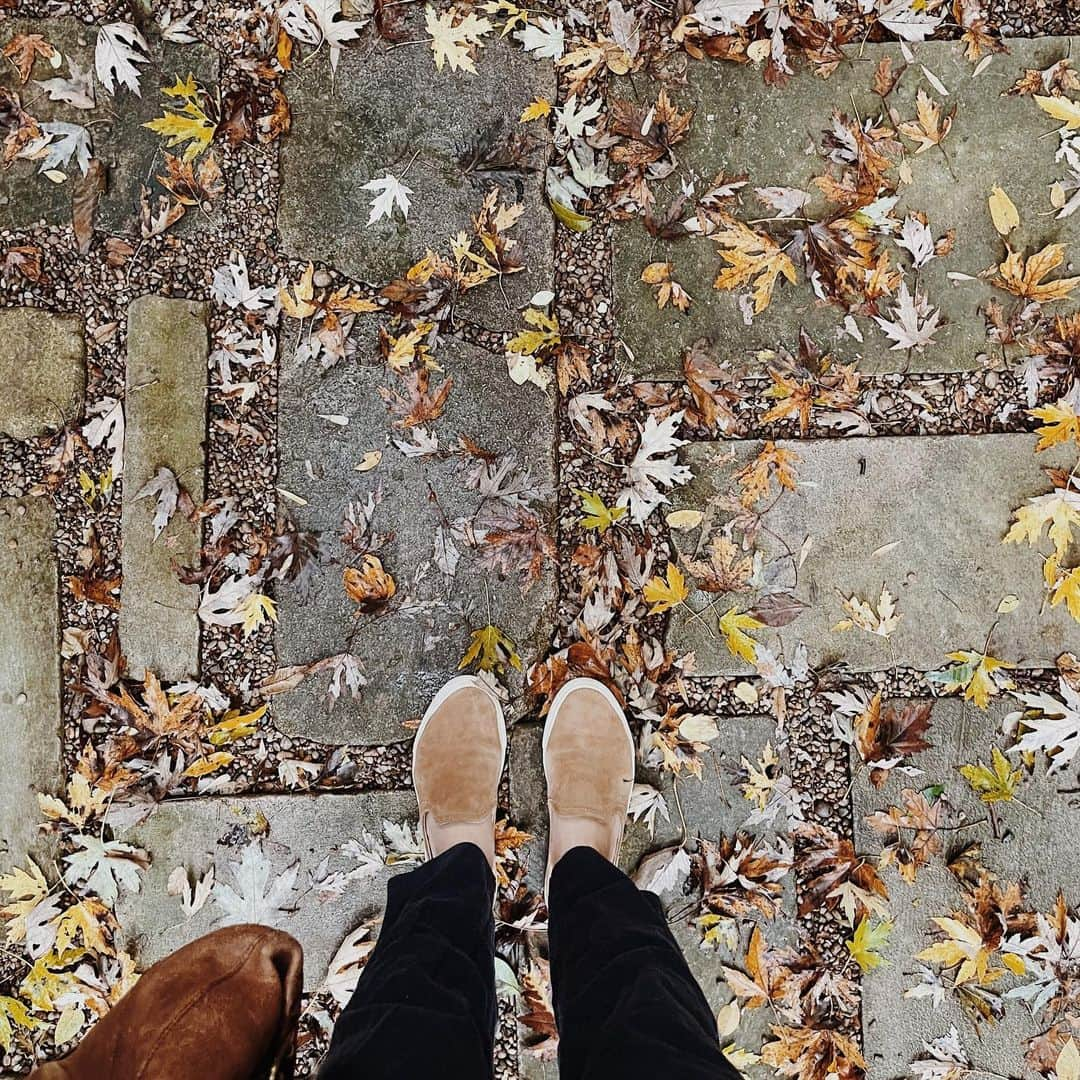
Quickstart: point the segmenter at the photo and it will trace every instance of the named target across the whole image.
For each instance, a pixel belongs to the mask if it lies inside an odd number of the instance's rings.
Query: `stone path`
[[[0,631],[0,875],[33,857],[60,899],[100,895],[63,868],[82,835],[109,836],[140,868],[113,899],[108,949],[85,957],[118,978],[108,955],[127,948],[141,967],[241,913],[296,933],[307,951],[302,1073],[312,1072],[339,1006],[323,983],[349,930],[379,917],[388,877],[418,861],[408,739],[427,701],[487,629],[502,633],[491,669],[513,721],[503,795],[505,856],[498,947],[519,988],[503,988],[498,1075],[555,1077],[552,1040],[515,1017],[534,1011],[546,948],[542,896],[546,825],[540,747],[546,689],[568,673],[602,674],[623,693],[642,751],[623,867],[660,891],[672,925],[746,1074],[765,1077],[777,1027],[850,1035],[875,1080],[906,1075],[929,1041],[959,1030],[975,1071],[1050,1077],[1080,1007],[1074,996],[1037,1018],[992,983],[965,988],[952,969],[924,996],[905,995],[929,970],[914,957],[934,939],[932,918],[964,910],[976,884],[1023,882],[1022,936],[1062,893],[1076,920],[1076,866],[1067,842],[1080,820],[1073,735],[1027,756],[1015,751],[1040,717],[1011,694],[1076,694],[1080,626],[1065,602],[1050,603],[1043,573],[1054,542],[1002,543],[1019,506],[1070,486],[1076,440],[1037,453],[1031,406],[1057,403],[1080,375],[1080,333],[1052,321],[1077,305],[1016,302],[990,281],[1006,251],[985,207],[993,186],[1009,192],[1021,222],[1007,240],[1017,252],[1064,244],[1062,276],[1075,270],[1078,215],[1058,218],[1062,136],[1029,96],[1003,94],[1027,70],[1049,71],[1080,38],[1020,37],[975,68],[948,24],[934,41],[899,45],[878,25],[852,39],[828,80],[802,69],[783,86],[766,86],[760,64],[694,59],[652,4],[632,13],[651,63],[618,27],[620,4],[561,15],[568,42],[613,45],[590,81],[494,32],[468,71],[435,70],[420,7],[340,50],[280,35],[261,8],[245,14],[208,2],[185,28],[129,12],[23,5],[0,23],[0,45],[39,33],[66,58],[32,60],[35,83],[93,66],[97,21],[135,19],[146,35],[140,94],[99,95],[94,112],[48,100],[5,59],[0,84],[41,122],[89,123],[105,178],[88,239],[71,226],[78,168],[50,180],[19,158],[0,179],[0,585],[7,609]],[[722,211],[780,236],[849,214],[856,229],[925,212],[932,241],[954,233],[950,248],[917,269],[884,226],[889,265],[941,309],[942,329],[924,350],[894,350],[873,319],[890,301],[842,310],[795,273],[752,319],[745,291],[712,288],[721,264],[713,239],[656,224],[679,197],[701,198],[723,175],[748,177]],[[921,92],[957,109],[951,132],[926,154],[897,141],[897,196],[831,207],[814,179],[850,166],[833,110],[864,127],[909,122]],[[168,230],[151,223],[165,163],[161,140],[144,126],[190,72],[214,114],[221,191],[194,198]],[[673,416],[686,476],[643,523],[630,513],[597,527],[581,494],[612,508],[631,477],[640,435]],[[732,1005],[754,933],[827,975],[829,1007]],[[887,907],[820,893],[812,856],[822,839],[852,853],[851,881],[879,866]],[[0,1045],[0,1068],[19,1073],[78,1038],[54,1039],[63,1004]],[[4,912],[8,945],[0,955],[0,1001],[18,994],[43,953]],[[527,310],[556,318],[560,342],[538,350],[537,385],[510,378]],[[586,100],[641,108],[631,131],[568,132],[565,111]],[[927,736],[869,753],[865,727],[881,704],[888,719],[929,708]],[[794,491],[771,474],[768,497],[748,500],[738,473],[773,452],[793,454]],[[650,154],[651,220],[628,191],[620,151],[636,133]],[[989,762],[1006,749],[1008,798],[981,801],[960,768]],[[368,223],[373,181],[389,173],[408,186],[411,209]],[[693,298],[687,313],[658,305],[644,267],[664,262]],[[910,794],[936,822],[929,834],[906,818],[893,837],[871,823]],[[694,119],[681,143],[651,109],[661,88]],[[687,570],[688,595],[670,605],[645,598],[670,565]],[[557,224],[549,202],[582,182],[580,231]],[[587,183],[565,157],[585,147],[618,184]],[[522,215],[485,232],[482,203],[492,188]],[[892,930],[868,963],[851,958],[857,927]],[[753,188],[804,189],[789,214],[762,208]],[[807,398],[805,414],[777,412],[780,373]],[[732,649],[721,617],[751,614],[748,646]],[[975,665],[986,656],[1004,661],[976,708]],[[893,91],[875,94],[873,76],[884,60],[903,75]],[[473,289],[466,278],[511,251],[504,273]],[[870,604],[869,625],[838,628],[854,599]],[[900,622],[874,633],[884,587]],[[1008,307],[992,340],[983,313],[991,299]],[[523,109],[542,99],[557,117],[523,122]],[[798,349],[803,327],[829,359]],[[1080,31],[1056,12],[1044,29]],[[736,882],[717,880],[749,851]],[[829,1073],[861,1076],[848,1058]],[[786,1075],[816,1077],[804,1060]]]

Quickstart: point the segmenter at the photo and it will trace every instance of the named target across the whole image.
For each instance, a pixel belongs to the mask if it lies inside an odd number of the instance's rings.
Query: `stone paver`
[[[135,499],[143,487],[163,467],[170,468],[198,505],[204,496],[204,442],[206,430],[207,328],[208,304],[146,295],[133,302],[129,308],[125,456],[123,499],[123,578],[120,623],[121,637],[130,668],[137,676],[147,667],[164,679],[183,679],[198,671],[198,587],[180,583],[173,566],[195,562],[200,545],[199,531],[177,512],[156,540],[152,529],[156,497]]]
[[[705,757],[702,779],[687,776],[678,780],[678,798],[672,776],[638,773],[638,782],[650,782],[662,792],[670,815],[667,821],[658,813],[653,837],[643,823],[629,822],[620,854],[620,867],[631,874],[646,854],[680,842],[682,835],[681,810],[689,837],[700,835],[715,842],[720,834],[731,834],[744,827],[752,808],[732,779],[743,756],[756,764],[768,742],[777,745],[776,721],[766,716],[751,716],[723,722],[719,738],[713,741],[713,754]],[[511,820],[535,836],[528,848],[529,879],[534,888],[541,889],[546,858],[547,830],[546,790],[542,770],[541,743],[543,727],[535,722],[516,726],[510,733],[510,770]],[[688,910],[687,898],[664,895],[672,931],[714,1011],[732,998],[722,971],[722,965],[741,966],[752,924],[749,920],[742,929],[739,948],[733,956],[725,950],[701,949],[701,931],[678,913]],[[739,1029],[731,1038],[740,1048],[757,1050],[768,1030],[768,1010],[744,1010]],[[773,922],[760,924],[767,938],[774,943],[793,943],[794,919],[794,892],[788,891],[781,915]],[[554,1063],[544,1063],[523,1049],[520,1058],[521,1074],[529,1080],[555,1080],[558,1074]],[[758,836],[769,832],[763,825],[747,829]],[[776,825],[786,828],[782,813]]]
[[[285,88],[293,115],[292,132],[283,139],[281,157],[282,189],[278,219],[285,250],[300,257],[329,261],[352,277],[377,283],[398,276],[430,249],[446,252],[446,241],[460,230],[471,231],[471,221],[491,184],[499,184],[507,202],[524,202],[525,214],[508,235],[520,239],[526,270],[505,278],[502,288],[491,286],[464,295],[458,314],[499,329],[518,327],[517,309],[538,290],[551,288],[553,219],[542,192],[549,137],[544,124],[519,124],[520,112],[537,96],[554,100],[555,82],[552,64],[529,59],[507,43],[490,43],[476,62],[477,74],[434,70],[428,44],[406,48],[345,50],[332,80],[326,51],[289,78]],[[376,192],[362,190],[365,184],[390,172],[413,190],[407,223],[399,214],[367,226],[369,207]],[[529,171],[521,171],[506,151],[512,140],[525,138],[533,144],[523,159]],[[410,38],[425,37],[419,5],[407,23]]]
[[[213,862],[217,881],[235,884],[231,864],[238,862],[252,832],[262,835],[262,848],[278,874],[300,861],[291,902],[296,911],[282,911],[268,923],[293,935],[304,945],[306,989],[313,989],[325,976],[328,964],[344,937],[361,921],[382,909],[389,870],[347,885],[342,895],[324,901],[318,897],[312,875],[320,882],[333,871],[354,869],[357,861],[339,853],[341,846],[367,832],[380,836],[383,821],[416,823],[416,804],[411,792],[321,797],[299,795],[238,799],[225,797],[165,803],[143,824],[122,832],[123,839],[147,849],[154,861],[142,877],[141,892],[122,894],[117,913],[141,967],[149,964],[222,924],[222,910],[213,900],[186,922],[178,898],[167,894],[167,878],[178,865],[201,877]]]
[[[436,531],[442,522],[472,517],[480,507],[480,495],[464,486],[461,456],[406,458],[386,438],[391,426],[377,388],[399,386],[382,363],[343,364],[324,376],[297,369],[290,357],[284,363],[279,419],[280,487],[308,501],[304,507],[284,501],[302,528],[321,531],[331,561],[316,568],[308,597],[294,586],[279,589],[278,659],[281,664],[305,663],[346,650],[356,610],[342,588],[342,566],[357,559],[340,542],[342,521],[349,501],[360,505],[381,488],[383,497],[373,515],[373,530],[393,534],[378,555],[399,586],[394,609],[357,634],[354,652],[362,658],[369,683],[358,703],[346,700],[329,713],[325,700],[326,679],[311,679],[275,702],[275,721],[282,732],[335,742],[377,743],[407,738],[402,721],[418,717],[439,686],[455,671],[468,643],[469,631],[491,622],[503,629],[517,645],[525,668],[547,647],[553,620],[554,577],[548,570],[523,598],[516,579],[503,580],[481,566],[463,542],[450,605],[443,576],[433,563]],[[427,428],[438,436],[440,449],[452,450],[463,435],[495,454],[515,449],[538,483],[550,485],[554,476],[554,437],[550,401],[533,386],[517,387],[508,378],[502,358],[449,339],[439,349],[438,360],[454,381],[444,414]],[[374,470],[358,475],[355,465],[371,449],[383,449],[383,460]],[[320,417],[346,414],[350,422],[345,428]],[[361,337],[361,355],[367,355],[370,338]],[[437,602],[429,612],[419,606],[428,599]],[[520,677],[511,671],[511,685],[520,687]],[[411,618],[401,608],[417,610]]]
[[[22,862],[27,854],[39,855],[51,848],[37,832],[39,816],[35,791],[54,793],[61,785],[59,632],[58,575],[52,548],[56,515],[48,499],[0,499],[0,588],[4,597],[4,617],[0,621],[0,729],[3,733],[3,766],[0,770],[0,834],[5,867]]]
[[[944,664],[946,652],[970,648],[981,650],[993,623],[992,653],[1021,666],[1052,666],[1057,654],[1080,646],[1080,630],[1062,606],[1044,611],[1041,548],[1002,543],[1014,508],[1050,489],[1043,467],[1072,467],[1069,452],[1034,454],[1035,435],[1005,435],[903,438],[884,437],[802,441],[778,444],[799,453],[797,493],[785,493],[767,514],[759,545],[769,559],[802,552],[808,537],[812,539],[799,573],[796,595],[810,606],[777,634],[787,656],[798,642],[806,642],[812,667],[839,660],[856,670],[878,670],[903,665],[929,671]],[[697,478],[677,494],[679,505],[703,508],[713,493],[726,491],[735,470],[759,451],[760,442],[694,445],[685,455]],[[679,612],[674,619],[669,642],[679,650],[695,650],[701,674],[728,674],[750,670],[727,651],[715,628],[715,617],[746,597],[722,596],[711,616],[695,617]],[[888,638],[861,631],[833,632],[831,628],[844,617],[837,591],[877,602],[883,583],[897,599],[901,622]],[[693,551],[697,531],[673,536],[680,550]],[[1008,615],[996,614],[1002,598],[1018,596],[1020,605]],[[690,605],[699,610],[716,597],[701,593],[691,597]],[[710,464],[734,447],[736,463]],[[793,572],[787,570],[780,581],[790,586]]]
[[[857,317],[865,344],[847,337],[832,351],[846,363],[862,355],[862,370],[950,371],[979,367],[986,345],[980,306],[996,291],[983,282],[948,283],[949,271],[975,275],[1000,261],[1005,253],[985,206],[991,187],[1001,185],[1016,201],[1022,224],[1009,238],[1016,250],[1057,241],[1073,245],[1080,236],[1080,215],[1056,221],[1046,192],[1062,174],[1054,159],[1058,137],[1038,137],[1055,127],[1028,97],[998,97],[1028,68],[1044,68],[1076,51],[1077,41],[1065,37],[1010,41],[1008,53],[995,56],[976,80],[959,44],[932,41],[916,47],[916,60],[887,101],[902,122],[914,117],[916,92],[921,88],[942,101],[918,67],[924,64],[949,90],[946,108],[958,107],[955,123],[940,150],[912,156],[913,143],[905,141],[914,181],[900,190],[896,216],[915,209],[926,213],[935,238],[955,228],[956,245],[950,256],[932,261],[919,272],[919,285],[950,321],[923,354],[889,351],[890,342],[870,319]],[[906,65],[897,45],[865,45],[827,80],[800,76],[782,88],[765,86],[755,65],[691,61],[685,89],[671,92],[678,106],[696,109],[690,135],[676,150],[681,167],[658,191],[657,207],[665,210],[686,174],[697,176],[697,191],[704,191],[717,173],[750,175],[737,217],[747,221],[774,215],[753,196],[754,187],[785,186],[809,190],[812,178],[825,172],[825,163],[807,147],[818,145],[834,110],[864,118],[878,116],[881,101],[871,87],[878,59],[890,55],[896,72]],[[709,336],[740,357],[783,344],[794,350],[800,324],[825,348],[833,347],[845,313],[815,300],[809,284],[779,284],[769,307],[747,327],[737,304],[739,292],[717,292],[711,285],[722,262],[711,240],[655,240],[636,219],[616,230],[615,280],[617,328],[635,355],[634,369],[643,376],[678,375],[681,351],[698,336]],[[657,310],[652,289],[639,281],[642,268],[656,259],[673,261],[675,277],[695,298],[689,314]],[[910,267],[908,254],[890,245],[893,261]],[[827,205],[815,188],[809,217]]]
[[[1005,1019],[999,1025],[984,1025],[978,1038],[951,994],[941,1006],[934,1006],[930,999],[902,999],[903,992],[916,983],[914,954],[932,942],[930,919],[964,907],[961,889],[940,855],[918,871],[916,883],[907,886],[891,868],[884,873],[895,923],[885,955],[890,963],[863,977],[864,1040],[870,1080],[886,1080],[906,1073],[909,1062],[921,1055],[923,1041],[945,1035],[954,1024],[973,1061],[1008,1076],[1027,1075],[1022,1059],[1026,1039],[1042,1030],[1018,1001],[1008,1005]],[[1039,754],[1032,777],[1024,782],[1016,795],[1028,808],[1013,803],[996,807],[1000,838],[994,838],[987,826],[942,835],[946,852],[976,839],[981,843],[981,861],[997,875],[1001,885],[1023,880],[1025,905],[1046,912],[1061,888],[1070,898],[1076,882],[1074,850],[1064,839],[1080,830],[1080,800],[1060,792],[1063,774],[1047,779],[1044,758]],[[858,852],[880,851],[880,838],[864,822],[865,815],[898,802],[901,788],[943,784],[950,803],[972,821],[986,821],[986,809],[956,770],[960,764],[989,762],[991,746],[1002,747],[1001,723],[1005,714],[1020,704],[1010,699],[982,711],[957,700],[940,700],[935,703],[929,737],[934,746],[913,759],[924,775],[916,778],[892,776],[880,790],[872,787],[864,770],[852,786]]]
[[[39,308],[0,308],[0,386],[4,387],[0,401],[0,431],[18,439],[37,436],[79,418],[85,384],[83,322],[80,316],[55,314]]]
[[[121,87],[112,98],[98,86],[95,109],[80,109],[62,102],[53,102],[32,81],[21,87],[13,65],[6,62],[0,70],[0,86],[19,95],[25,109],[40,122],[65,122],[89,127],[94,155],[108,167],[108,185],[98,204],[96,224],[107,231],[137,232],[140,190],[163,166],[160,136],[141,125],[162,114],[163,97],[160,90],[193,73],[199,84],[215,92],[219,62],[213,50],[204,44],[176,45],[149,33],[150,62],[140,68],[141,97]],[[73,159],[66,183],[55,184],[37,173],[39,163],[19,160],[0,173],[0,228],[24,228],[42,219],[53,225],[71,221],[72,179],[79,174]],[[22,32],[39,34],[84,70],[94,71],[95,29],[72,17],[42,20],[12,19],[0,26],[0,47]],[[31,71],[31,81],[71,77],[68,59],[55,71],[45,59],[37,58]],[[207,220],[204,214],[188,214],[176,228],[181,232]]]

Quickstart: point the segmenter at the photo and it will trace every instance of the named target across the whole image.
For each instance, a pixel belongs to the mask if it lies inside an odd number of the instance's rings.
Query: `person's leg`
[[[496,1007],[494,968],[493,874],[483,852],[473,844],[462,842],[413,871],[389,881],[387,907],[378,940],[353,995],[335,1027],[332,1043],[319,1075],[320,1080],[377,1080],[415,1076],[444,1076],[454,1080],[479,1080],[491,1076]]]
[[[506,750],[506,735],[500,705],[478,678],[465,676],[452,680],[432,701],[414,739],[413,776],[419,811],[419,825],[431,862],[389,883],[387,908],[378,940],[353,996],[336,1025],[328,1054],[319,1073],[320,1080],[384,1080],[432,1075],[455,1080],[482,1080],[492,1075],[496,1003],[494,983],[494,831],[499,782]]]
[[[607,689],[592,680],[573,680],[553,700],[544,734],[544,762],[549,794],[549,935],[554,1007],[559,1036],[560,1080],[653,1080],[658,1075],[680,1080],[738,1077],[720,1049],[714,1016],[666,925],[657,897],[640,891],[615,865],[626,819],[635,766],[634,743],[620,705]]]
[[[552,871],[549,890],[549,938],[554,1007],[559,1034],[560,1080],[598,1080],[609,1077],[624,1080],[652,1080],[659,1075],[677,1080],[713,1080],[739,1077],[720,1049],[715,1017],[667,926],[658,897],[638,889],[631,880],[592,847],[578,846],[563,856]]]

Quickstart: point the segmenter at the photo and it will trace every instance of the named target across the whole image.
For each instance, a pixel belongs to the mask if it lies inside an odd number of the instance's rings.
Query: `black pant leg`
[[[552,872],[549,889],[549,939],[554,1008],[559,1034],[560,1080],[729,1080],[738,1080],[739,1075],[720,1050],[715,1017],[666,924],[658,897],[638,889],[631,880],[594,850],[578,846],[561,858]]]
[[[389,880],[386,910],[378,940],[351,999],[339,1019],[318,1080],[407,1080],[438,1076],[447,1080],[486,1080],[492,1076],[496,1005],[494,962],[493,874],[481,850],[473,844],[459,844],[409,873]]]

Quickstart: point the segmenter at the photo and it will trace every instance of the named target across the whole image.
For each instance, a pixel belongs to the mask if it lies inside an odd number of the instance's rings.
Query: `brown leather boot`
[[[117,1005],[92,1028],[73,1053],[61,1060],[43,1065],[31,1074],[30,1080],[229,1080],[254,1080],[269,1073],[284,1080],[293,1076],[294,1042],[303,986],[302,953],[299,943],[288,934],[259,925],[237,925],[213,932],[194,941],[151,967]]]
[[[591,846],[611,862],[617,862],[633,785],[636,758],[634,741],[621,707],[609,689],[597,680],[581,678],[572,680],[561,688],[551,704],[543,738],[543,759],[548,791],[549,825],[549,849],[545,887],[554,866],[565,853],[575,846]]]
[[[493,692],[477,676],[458,676],[443,686],[428,708],[416,734],[413,747],[413,779],[419,807],[419,823],[429,857],[433,857],[459,843],[470,842],[481,848],[494,869],[494,831],[499,782],[505,757],[507,739],[502,709]]]

